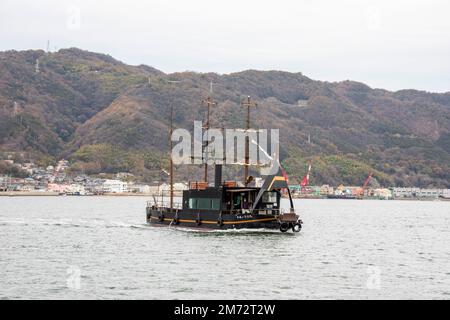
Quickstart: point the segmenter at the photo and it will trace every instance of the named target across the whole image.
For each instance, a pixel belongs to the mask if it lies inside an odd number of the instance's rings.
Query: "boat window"
[[[267,191],[263,194],[262,198],[262,202],[265,203],[276,203],[277,201],[277,193],[274,191]]]
[[[209,198],[190,198],[189,201],[189,209],[207,209],[220,210],[220,199],[214,198],[213,199]]]
[[[233,207],[235,209],[241,209],[241,196],[239,194],[234,196]]]
[[[201,198],[197,199],[197,209],[210,209],[211,207],[211,203],[210,199],[206,198]]]
[[[190,198],[189,201],[189,209],[196,209],[197,207],[197,199],[193,198]]]
[[[220,208],[220,199],[211,199],[211,208],[215,210],[219,210]]]

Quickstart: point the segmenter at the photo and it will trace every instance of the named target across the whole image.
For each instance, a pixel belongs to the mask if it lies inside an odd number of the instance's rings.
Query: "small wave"
[[[149,226],[145,224],[140,224],[142,225],[130,225],[130,228],[133,229],[147,229]]]
[[[44,219],[32,220],[34,219],[28,220],[19,219],[13,220],[0,221],[0,226],[46,226],[50,227],[79,228],[125,228],[140,229],[145,228],[145,224],[132,224],[119,221],[112,221],[95,219],[91,220],[74,220],[70,221],[66,220],[56,220],[52,219],[50,220]]]
[[[0,226],[4,226],[21,225],[25,225],[23,226],[29,225],[29,222],[24,220],[8,220],[4,221],[0,221]]]
[[[41,225],[47,226],[54,227],[73,228],[92,228],[94,227],[87,224],[83,224],[72,222],[48,222],[46,223],[42,223]],[[39,225],[41,224],[33,224],[35,225]]]
[[[283,233],[276,229],[254,228],[230,229],[205,229],[193,228],[181,226],[169,226],[167,229],[179,232],[197,233],[202,234],[237,234],[241,235],[254,234],[281,234],[285,235],[294,233],[290,232]]]
[[[251,233],[272,234],[290,234],[288,233],[283,233],[276,229],[271,229],[259,228],[255,229],[249,228],[244,228],[240,229],[231,229],[219,230],[215,230],[212,232],[225,233],[242,233],[246,234]]]
[[[147,228],[147,225],[145,224],[132,224],[121,222],[111,222],[113,223],[108,223],[104,226],[107,228],[124,228],[139,229],[143,229]]]
[[[109,222],[104,222],[104,227],[109,228],[129,228],[133,225],[122,222],[114,222],[107,221]]]
[[[16,220],[10,220],[0,221],[0,226],[45,226],[50,227],[73,228],[120,228],[140,230],[149,228],[149,224],[134,224],[121,221],[116,221],[96,219],[89,220],[87,219],[72,220],[64,219],[40,219],[30,220],[18,219]],[[213,234],[294,234],[291,232],[282,233],[276,229],[269,229],[261,228],[255,229],[251,228],[233,229],[211,229],[180,226],[172,226],[166,227],[164,229],[184,232],[204,234],[206,233]]]

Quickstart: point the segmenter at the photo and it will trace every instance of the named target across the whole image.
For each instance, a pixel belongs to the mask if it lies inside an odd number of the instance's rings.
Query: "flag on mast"
[[[308,168],[308,172],[307,173],[303,178],[300,183],[302,187],[304,187],[308,185],[309,183],[309,177],[311,169],[311,163]]]

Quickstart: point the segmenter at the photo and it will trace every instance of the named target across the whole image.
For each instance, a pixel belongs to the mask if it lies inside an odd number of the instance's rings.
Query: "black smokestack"
[[[222,181],[222,165],[220,164],[221,165],[216,164],[215,167],[215,187],[217,188],[221,185]]]

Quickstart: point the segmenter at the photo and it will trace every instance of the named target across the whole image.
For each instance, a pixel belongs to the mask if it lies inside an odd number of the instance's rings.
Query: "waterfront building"
[[[128,184],[128,192],[132,193],[149,194],[150,194],[152,189],[151,188],[149,185],[137,184]]]
[[[395,187],[397,188],[393,188],[393,194],[394,198],[412,198],[416,196],[416,195],[420,190],[420,188],[415,188]]]
[[[63,184],[49,183],[47,187],[46,191],[51,192],[55,192],[61,194],[66,193],[69,187],[68,185]]]
[[[68,186],[67,190],[67,194],[76,195],[85,195],[86,193],[85,187],[83,185],[77,184],[72,184]]]
[[[442,189],[441,197],[448,199],[450,199],[450,189]]]
[[[329,194],[333,194],[334,192],[334,188],[328,185],[322,185],[320,188],[320,195],[321,195],[325,196]]]
[[[127,192],[127,183],[119,180],[113,180],[107,179],[106,181],[105,179],[102,185],[102,191],[105,193],[122,193]]]
[[[438,198],[441,192],[441,190],[439,189],[420,189],[420,190],[416,195],[417,197],[424,198]]]
[[[373,189],[373,196],[377,198],[382,199],[388,200],[393,198],[393,195],[391,190],[386,188],[379,188],[377,189]]]
[[[417,188],[394,188],[392,189],[394,198],[432,198],[445,197],[444,194],[449,194],[444,190],[449,190],[447,189],[439,189],[433,188],[435,189]]]

